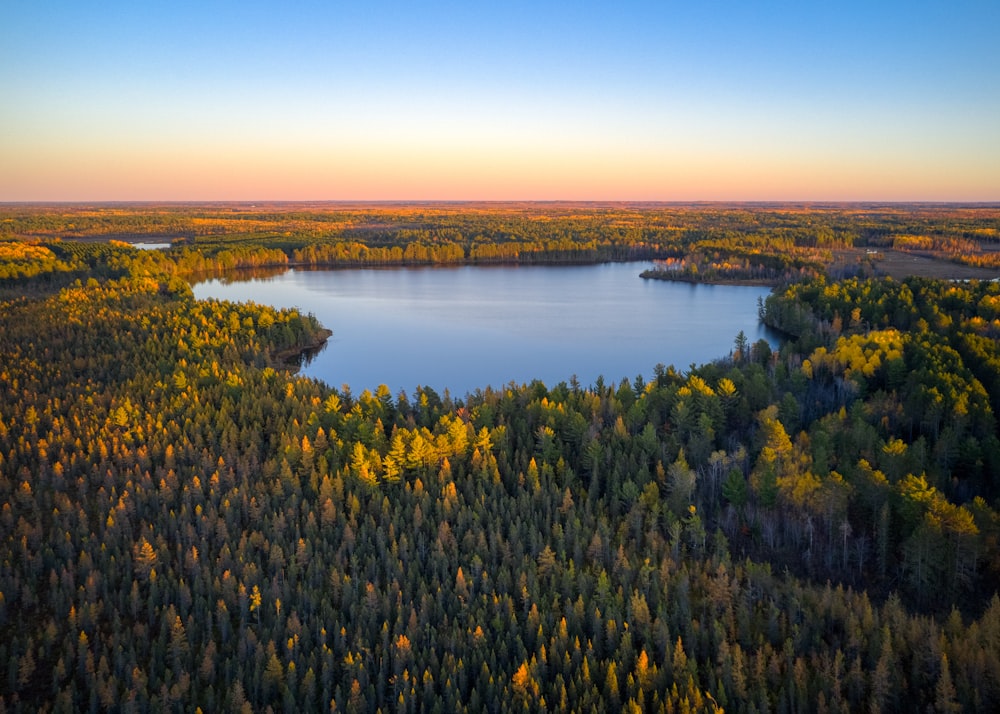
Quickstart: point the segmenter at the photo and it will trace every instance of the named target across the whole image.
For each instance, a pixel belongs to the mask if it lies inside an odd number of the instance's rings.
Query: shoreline
[[[279,368],[290,372],[294,374],[299,372],[302,366],[301,357],[317,352],[325,346],[328,340],[333,334],[332,330],[324,328],[310,342],[281,350],[269,352],[267,356],[268,365],[274,368]]]
[[[666,271],[647,270],[640,273],[639,277],[643,279],[656,280],[671,282],[680,282],[695,285],[703,284],[708,285],[724,285],[773,288],[779,285],[780,281],[775,279],[729,278],[702,279],[689,276],[674,276]]]

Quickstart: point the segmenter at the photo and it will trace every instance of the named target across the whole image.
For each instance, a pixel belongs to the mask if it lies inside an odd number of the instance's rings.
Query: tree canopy
[[[547,385],[537,382],[479,391],[458,402],[428,389],[353,393],[297,376],[283,358],[326,335],[310,315],[258,305],[194,300],[185,280],[195,247],[154,253],[112,243],[40,240],[5,248],[0,337],[0,649],[8,666],[0,685],[0,703],[9,710],[470,711],[831,711],[991,710],[1000,698],[1000,518],[997,511],[1000,290],[995,283],[821,277],[788,285],[762,305],[762,317],[789,335],[779,351],[751,345],[685,372],[658,364],[650,379]]]

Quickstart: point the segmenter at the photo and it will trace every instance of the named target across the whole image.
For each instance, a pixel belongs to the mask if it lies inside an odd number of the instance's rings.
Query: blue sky
[[[0,200],[398,199],[881,200],[999,201],[1000,193],[1000,2],[767,3],[476,3],[200,2],[40,2],[9,4],[0,30]]]

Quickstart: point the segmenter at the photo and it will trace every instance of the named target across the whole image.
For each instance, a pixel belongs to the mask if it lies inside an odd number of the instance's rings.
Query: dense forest
[[[979,205],[695,204],[428,203],[411,205],[318,203],[314,204],[235,204],[90,206],[81,204],[45,206],[11,204],[0,208],[0,239],[169,242],[178,271],[186,274],[246,267],[299,265],[320,267],[349,266],[588,262],[655,259],[663,262],[649,277],[694,281],[737,280],[773,284],[828,275],[845,276],[883,272],[896,275],[891,257],[932,257],[951,266],[949,275],[989,277],[1000,262],[1000,207]]]
[[[86,210],[71,225],[65,208],[5,208],[0,255],[0,578],[0,711],[633,711],[638,712],[995,711],[1000,695],[1000,283],[830,275],[835,259],[789,276],[761,307],[761,318],[788,335],[779,351],[736,334],[732,354],[685,372],[657,364],[648,378],[547,385],[536,382],[450,398],[426,389],[353,393],[295,375],[283,357],[323,340],[326,327],[298,311],[193,299],[188,280],[223,267],[309,262],[305,256],[400,248],[403,257],[433,243],[419,217],[431,207],[369,210],[363,231],[349,212],[247,214],[257,237],[244,243],[190,210]],[[653,239],[673,210],[688,222],[676,232],[746,250],[758,240],[761,256],[784,255],[789,244],[746,228],[751,218],[775,231],[779,210],[652,209],[646,227],[639,207],[631,225],[617,244],[596,236],[591,261],[635,256],[686,259],[692,254]],[[982,249],[996,238],[1000,212],[791,210],[787,222],[806,236],[817,212],[844,249],[947,229]],[[577,245],[584,235],[566,229],[602,214],[552,211],[548,233],[541,209],[498,215],[437,208],[434,222],[533,227],[482,245]],[[166,251],[140,251],[121,240],[171,235],[180,240]],[[466,229],[457,229],[448,244],[470,261]],[[835,250],[818,237],[788,239],[804,250]],[[267,232],[281,222],[301,226],[285,243]],[[337,223],[337,235],[303,241],[322,222]],[[606,221],[625,220],[619,206]]]

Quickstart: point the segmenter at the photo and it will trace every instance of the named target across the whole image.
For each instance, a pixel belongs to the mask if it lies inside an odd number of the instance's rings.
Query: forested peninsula
[[[0,206],[0,662],[0,711],[431,711],[830,712],[995,711],[1000,696],[1000,284],[987,279],[998,271],[1000,209],[995,206],[839,206],[568,204]],[[645,378],[517,384],[455,397],[430,390],[353,392],[296,375],[283,358],[321,343],[335,327],[295,310],[193,299],[190,283],[228,269],[595,261],[660,260],[658,270],[692,280],[767,279],[777,286],[760,308],[761,318],[787,335],[779,350],[736,334],[731,354],[687,370],[656,364]]]

